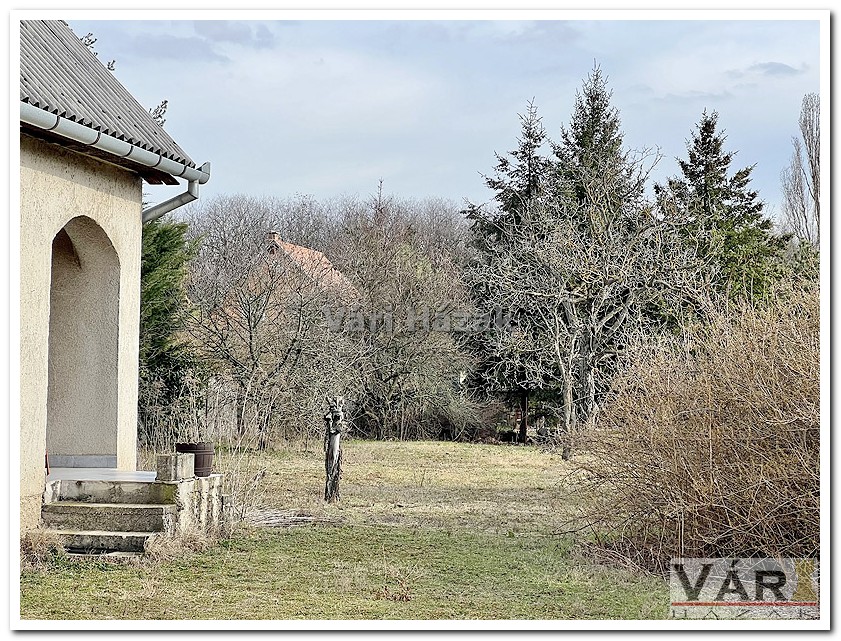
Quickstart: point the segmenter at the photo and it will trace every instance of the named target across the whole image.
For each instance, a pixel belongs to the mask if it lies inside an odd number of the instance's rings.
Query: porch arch
[[[46,443],[51,467],[116,467],[118,413],[119,316],[120,264],[118,255],[106,232],[92,218],[81,216],[71,219],[52,239],[48,363],[48,385]]]

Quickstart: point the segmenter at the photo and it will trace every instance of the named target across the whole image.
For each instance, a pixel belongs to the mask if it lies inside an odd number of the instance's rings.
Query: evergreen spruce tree
[[[495,176],[485,177],[485,184],[494,191],[494,209],[490,210],[471,204],[466,211],[469,219],[473,221],[473,233],[474,243],[480,251],[486,253],[494,244],[502,243],[515,227],[523,223],[523,219],[531,204],[542,195],[547,186],[551,161],[540,151],[547,143],[546,132],[533,102],[529,102],[525,114],[520,115],[521,133],[517,141],[519,145],[507,155],[496,154]]]
[[[561,432],[571,434],[595,414],[615,372],[623,347],[640,327],[644,309],[673,276],[673,262],[663,256],[671,238],[645,201],[643,190],[647,170],[641,158],[624,149],[618,112],[611,104],[611,94],[599,68],[595,68],[577,94],[570,126],[562,128],[560,141],[552,146],[554,158],[538,154],[546,138],[532,111],[524,117],[519,148],[497,164],[497,177],[487,182],[496,192],[497,210],[488,214],[476,207],[470,211],[479,257],[470,270],[475,301],[481,311],[500,305],[511,310],[511,326],[477,338],[476,351],[489,388],[517,393],[524,409],[529,396],[545,401]]]
[[[611,105],[612,94],[600,69],[596,67],[584,82],[581,90],[577,93],[572,117],[567,127],[562,126],[560,142],[552,146],[559,163],[560,177],[568,191],[566,196],[571,196],[580,204],[592,203],[599,195],[592,190],[593,177],[602,175],[606,193],[611,196],[611,203],[604,203],[609,206],[616,206],[629,184],[626,153],[623,149],[623,137],[618,110]]]
[[[510,261],[512,237],[520,233],[523,227],[530,225],[534,206],[545,194],[552,164],[542,151],[547,142],[546,133],[534,103],[530,101],[525,114],[520,115],[521,131],[517,147],[507,155],[496,154],[495,176],[485,178],[487,186],[494,191],[494,208],[489,209],[471,204],[465,213],[472,222],[472,242],[477,251],[476,261],[482,266],[474,265],[471,274],[484,274],[484,269]],[[525,443],[529,398],[531,393],[542,386],[542,368],[533,355],[525,355],[512,347],[514,342],[507,329],[497,328],[490,332],[477,333],[468,339],[468,347],[478,358],[475,372],[480,386],[515,401],[520,410],[519,439]],[[506,300],[505,282],[480,276],[470,280],[471,293],[478,311],[493,322],[504,314],[512,314],[513,323],[520,332],[528,331],[526,321],[529,310],[522,307],[504,310],[487,302]]]
[[[705,110],[687,146],[688,159],[678,159],[682,175],[668,179],[667,185],[656,185],[655,190],[662,209],[674,208],[686,221],[683,238],[712,269],[712,287],[730,298],[762,298],[780,271],[780,263],[788,238],[773,234],[773,222],[763,214],[764,205],[750,185],[753,165],[730,174],[730,168],[736,152],[724,151],[725,133],[717,131],[718,113]]]
[[[587,247],[591,256],[601,256],[603,273],[599,275],[570,257],[567,286],[571,301],[565,304],[570,331],[578,334],[575,357],[568,359],[576,371],[566,374],[573,377],[575,407],[571,408],[573,424],[585,421],[595,413],[614,373],[624,327],[639,320],[641,312],[638,300],[643,290],[638,277],[628,277],[638,269],[631,264],[644,256],[634,254],[630,247],[639,241],[642,231],[652,223],[649,209],[644,202],[644,183],[647,173],[640,160],[625,148],[618,109],[612,105],[612,94],[598,65],[590,73],[577,93],[572,116],[567,127],[562,127],[560,141],[553,145],[556,162],[557,199],[555,209],[566,214],[579,246]],[[627,252],[628,261],[621,270],[615,268],[625,259],[620,255]]]

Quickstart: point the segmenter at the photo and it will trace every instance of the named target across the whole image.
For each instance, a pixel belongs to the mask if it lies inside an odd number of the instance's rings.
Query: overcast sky
[[[116,77],[148,108],[167,98],[166,129],[196,162],[212,161],[212,176],[201,197],[237,193],[278,196],[311,194],[318,198],[347,194],[372,195],[382,177],[386,193],[409,197],[438,196],[461,201],[485,202],[490,196],[480,174],[492,172],[495,152],[506,152],[515,146],[519,128],[518,116],[533,98],[551,139],[569,119],[577,89],[596,63],[606,75],[622,122],[627,147],[658,148],[664,156],[654,175],[661,180],[677,172],[676,156],[685,156],[685,142],[704,109],[718,111],[729,150],[738,150],[734,168],[755,164],[753,183],[772,210],[778,210],[780,170],[788,163],[802,99],[805,93],[820,91],[819,23],[815,21],[710,20],[468,21],[170,21],[114,21],[68,20],[79,37],[91,31],[98,39],[95,47],[103,61],[116,59]],[[151,200],[162,200],[175,192],[157,189]]]

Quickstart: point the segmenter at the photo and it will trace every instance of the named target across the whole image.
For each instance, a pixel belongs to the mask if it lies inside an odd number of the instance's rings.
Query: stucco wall
[[[109,274],[115,276],[110,288],[119,294],[116,309],[109,310],[104,302],[106,318],[90,310],[80,315],[76,328],[66,329],[60,340],[72,340],[73,333],[81,333],[92,322],[119,322],[117,359],[107,357],[115,352],[106,335],[103,357],[73,361],[82,364],[76,381],[62,393],[83,393],[73,384],[93,386],[109,377],[115,388],[97,398],[95,408],[87,414],[111,416],[70,447],[82,450],[75,454],[99,454],[102,449],[114,450],[119,469],[135,469],[136,460],[136,425],[142,187],[140,178],[131,172],[21,134],[21,217],[20,238],[21,272],[20,455],[21,529],[37,525],[44,486],[44,455],[47,443],[50,303],[53,240],[71,219],[81,216],[91,219],[76,221],[67,230],[71,240],[75,233],[80,248],[87,246],[82,236],[99,226],[113,247],[112,265],[107,257],[89,255],[85,266],[92,267],[96,261],[105,262],[87,273],[99,274],[100,283],[75,283],[80,292],[94,286],[109,290]],[[74,348],[78,357],[97,346],[82,338]],[[101,430],[116,419],[116,436],[102,436]],[[59,260],[73,260],[66,247],[57,249]],[[72,292],[61,304],[72,309]],[[75,416],[79,426],[84,422],[84,413]],[[68,447],[59,440],[55,447]]]
[[[80,216],[69,221],[53,240],[50,301],[47,432],[46,446],[52,466],[67,467],[79,460],[83,466],[116,466],[119,327],[119,263],[117,255],[104,230],[88,217]]]

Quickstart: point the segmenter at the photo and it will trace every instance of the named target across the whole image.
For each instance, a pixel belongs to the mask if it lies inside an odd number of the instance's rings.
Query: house
[[[207,280],[213,283],[195,301],[200,321],[195,325],[193,338],[219,363],[224,364],[214,381],[219,393],[215,395],[217,406],[210,423],[216,426],[218,435],[240,439],[247,434],[257,437],[260,448],[267,446],[279,399],[302,395],[302,386],[311,387],[311,383],[291,373],[306,371],[299,364],[331,348],[324,309],[348,306],[358,303],[359,294],[355,287],[321,252],[282,240],[278,232],[270,231],[264,236],[261,230],[243,239],[242,253],[231,252],[232,260],[213,257],[208,260],[218,270]]]
[[[154,219],[198,197],[198,186],[209,180],[209,164],[198,166],[85,46],[63,21],[20,21],[20,523],[22,532],[38,525],[45,488],[45,468],[135,470],[136,450],[141,232],[143,222]],[[142,183],[179,185],[179,179],[188,181],[185,192],[155,207],[142,210]]]
[[[286,259],[306,281],[321,291],[332,296],[336,300],[348,303],[353,302],[359,299],[359,292],[346,276],[332,264],[330,260],[321,252],[282,240],[278,231],[268,231],[267,236],[267,254],[275,259]]]

